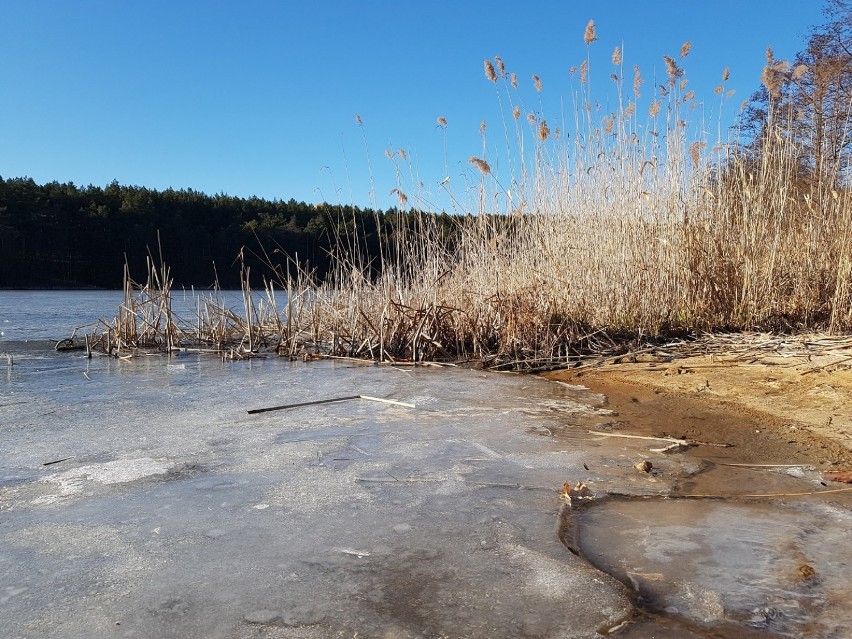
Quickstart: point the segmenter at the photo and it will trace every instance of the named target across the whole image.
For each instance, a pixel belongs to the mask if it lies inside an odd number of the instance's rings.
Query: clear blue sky
[[[722,122],[729,125],[738,105],[758,87],[766,47],[772,45],[778,58],[790,58],[803,47],[809,27],[822,22],[821,0],[611,0],[607,2],[572,0],[466,2],[462,0],[397,1],[249,0],[0,0],[0,176],[100,185],[116,181],[160,189],[174,187],[246,197],[371,205],[371,171],[377,204],[383,208],[396,202],[388,193],[398,183],[393,163],[385,157],[384,150],[404,148],[409,156],[398,186],[410,193],[421,180],[426,191],[437,191],[447,167],[456,184],[469,169],[466,158],[483,153],[478,127],[485,118],[495,148],[504,143],[495,88],[483,75],[483,60],[498,55],[517,73],[528,103],[539,104],[530,75],[542,78],[544,109],[554,116],[571,101],[568,69],[585,59],[584,28],[594,18],[599,39],[591,48],[593,83],[607,85],[613,47],[623,44],[626,76],[637,63],[646,77],[645,94],[650,94],[650,75],[664,76],[663,54],[677,56],[684,40],[695,43],[683,65],[699,100],[706,100],[708,116],[715,117],[716,99],[711,93],[726,65],[731,69],[728,87],[736,90]],[[447,154],[436,117],[447,118]]]

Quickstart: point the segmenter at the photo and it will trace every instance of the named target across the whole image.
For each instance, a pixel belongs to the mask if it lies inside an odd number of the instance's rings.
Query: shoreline
[[[770,353],[744,360],[715,355],[693,355],[668,361],[627,362],[544,373],[546,379],[585,386],[606,396],[612,416],[600,419],[600,425],[648,436],[667,436],[730,445],[726,447],[700,447],[702,457],[730,462],[771,464],[808,463],[823,471],[847,471],[852,469],[852,412],[847,407],[852,405],[852,355],[841,354],[808,354],[804,356]]]

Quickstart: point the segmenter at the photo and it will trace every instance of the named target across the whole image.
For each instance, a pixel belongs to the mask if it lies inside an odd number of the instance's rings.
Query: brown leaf
[[[798,569],[798,576],[801,581],[806,581],[814,579],[816,576],[816,570],[811,566],[807,564],[802,564]]]

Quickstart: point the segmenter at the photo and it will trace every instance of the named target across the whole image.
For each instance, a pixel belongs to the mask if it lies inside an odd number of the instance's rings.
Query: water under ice
[[[604,397],[535,378],[449,369],[439,370],[261,360],[226,363],[194,356],[139,357],[126,361],[45,352],[20,357],[0,386],[0,634],[5,637],[391,637],[595,637],[634,615],[631,575],[665,572],[654,563],[669,552],[636,542],[659,514],[663,534],[698,558],[725,554],[710,543],[712,517],[697,518],[694,532],[668,522],[671,502],[643,501],[644,523],[610,509],[609,499],[581,511],[580,524],[592,554],[608,555],[614,578],[564,548],[558,536],[561,482],[585,481],[598,493],[615,490],[644,495],[666,494],[680,482],[706,470],[700,459],[649,453],[647,442],[589,436],[584,419],[606,410]],[[711,624],[728,617],[731,584],[705,570],[666,577],[667,591],[653,594],[674,617]],[[734,505],[723,511],[726,535],[740,534],[737,521],[763,526],[780,516],[790,547],[813,542],[824,522],[845,546],[839,524],[849,512],[839,508],[815,524],[810,511],[776,505]],[[752,562],[741,578],[767,584],[743,609],[776,608],[773,562],[745,548],[762,541],[756,533],[736,546],[739,560]],[[359,400],[250,415],[246,409],[361,394],[415,403],[415,409]],[[668,619],[643,619],[641,628],[659,637],[702,636],[701,624],[687,629]],[[822,559],[807,555],[821,581],[812,586],[824,601],[844,570],[826,568]],[[718,603],[709,617],[680,595],[684,581]],[[652,458],[657,473],[640,473],[632,467],[639,456]],[[812,636],[832,636],[830,622]],[[839,622],[843,610],[824,607]],[[808,477],[784,479],[810,486]],[[754,623],[749,615],[733,622]]]

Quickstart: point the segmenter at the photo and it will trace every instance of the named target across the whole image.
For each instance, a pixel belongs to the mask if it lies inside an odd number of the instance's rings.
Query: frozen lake
[[[647,441],[602,437],[588,432],[592,417],[607,413],[605,397],[533,377],[453,369],[398,368],[331,362],[294,363],[275,358],[226,363],[192,354],[117,359],[54,353],[49,341],[0,340],[0,352],[12,352],[12,364],[0,363],[0,636],[13,638],[188,637],[596,637],[611,631],[623,637],[786,636],[840,637],[852,623],[843,593],[851,559],[850,509],[813,500],[763,500],[758,503],[659,500],[687,480],[698,485],[708,466],[693,455],[650,453]],[[557,493],[564,482],[585,481],[597,495],[613,492],[655,496],[647,500],[606,499],[567,515]],[[806,470],[770,474],[767,492],[819,490],[818,476]],[[360,399],[251,415],[249,409],[363,394],[413,404],[414,409]],[[652,460],[655,473],[641,473],[633,467],[639,458]],[[564,545],[566,525],[575,533],[577,556]],[[9,315],[7,293],[0,292],[0,320]]]

